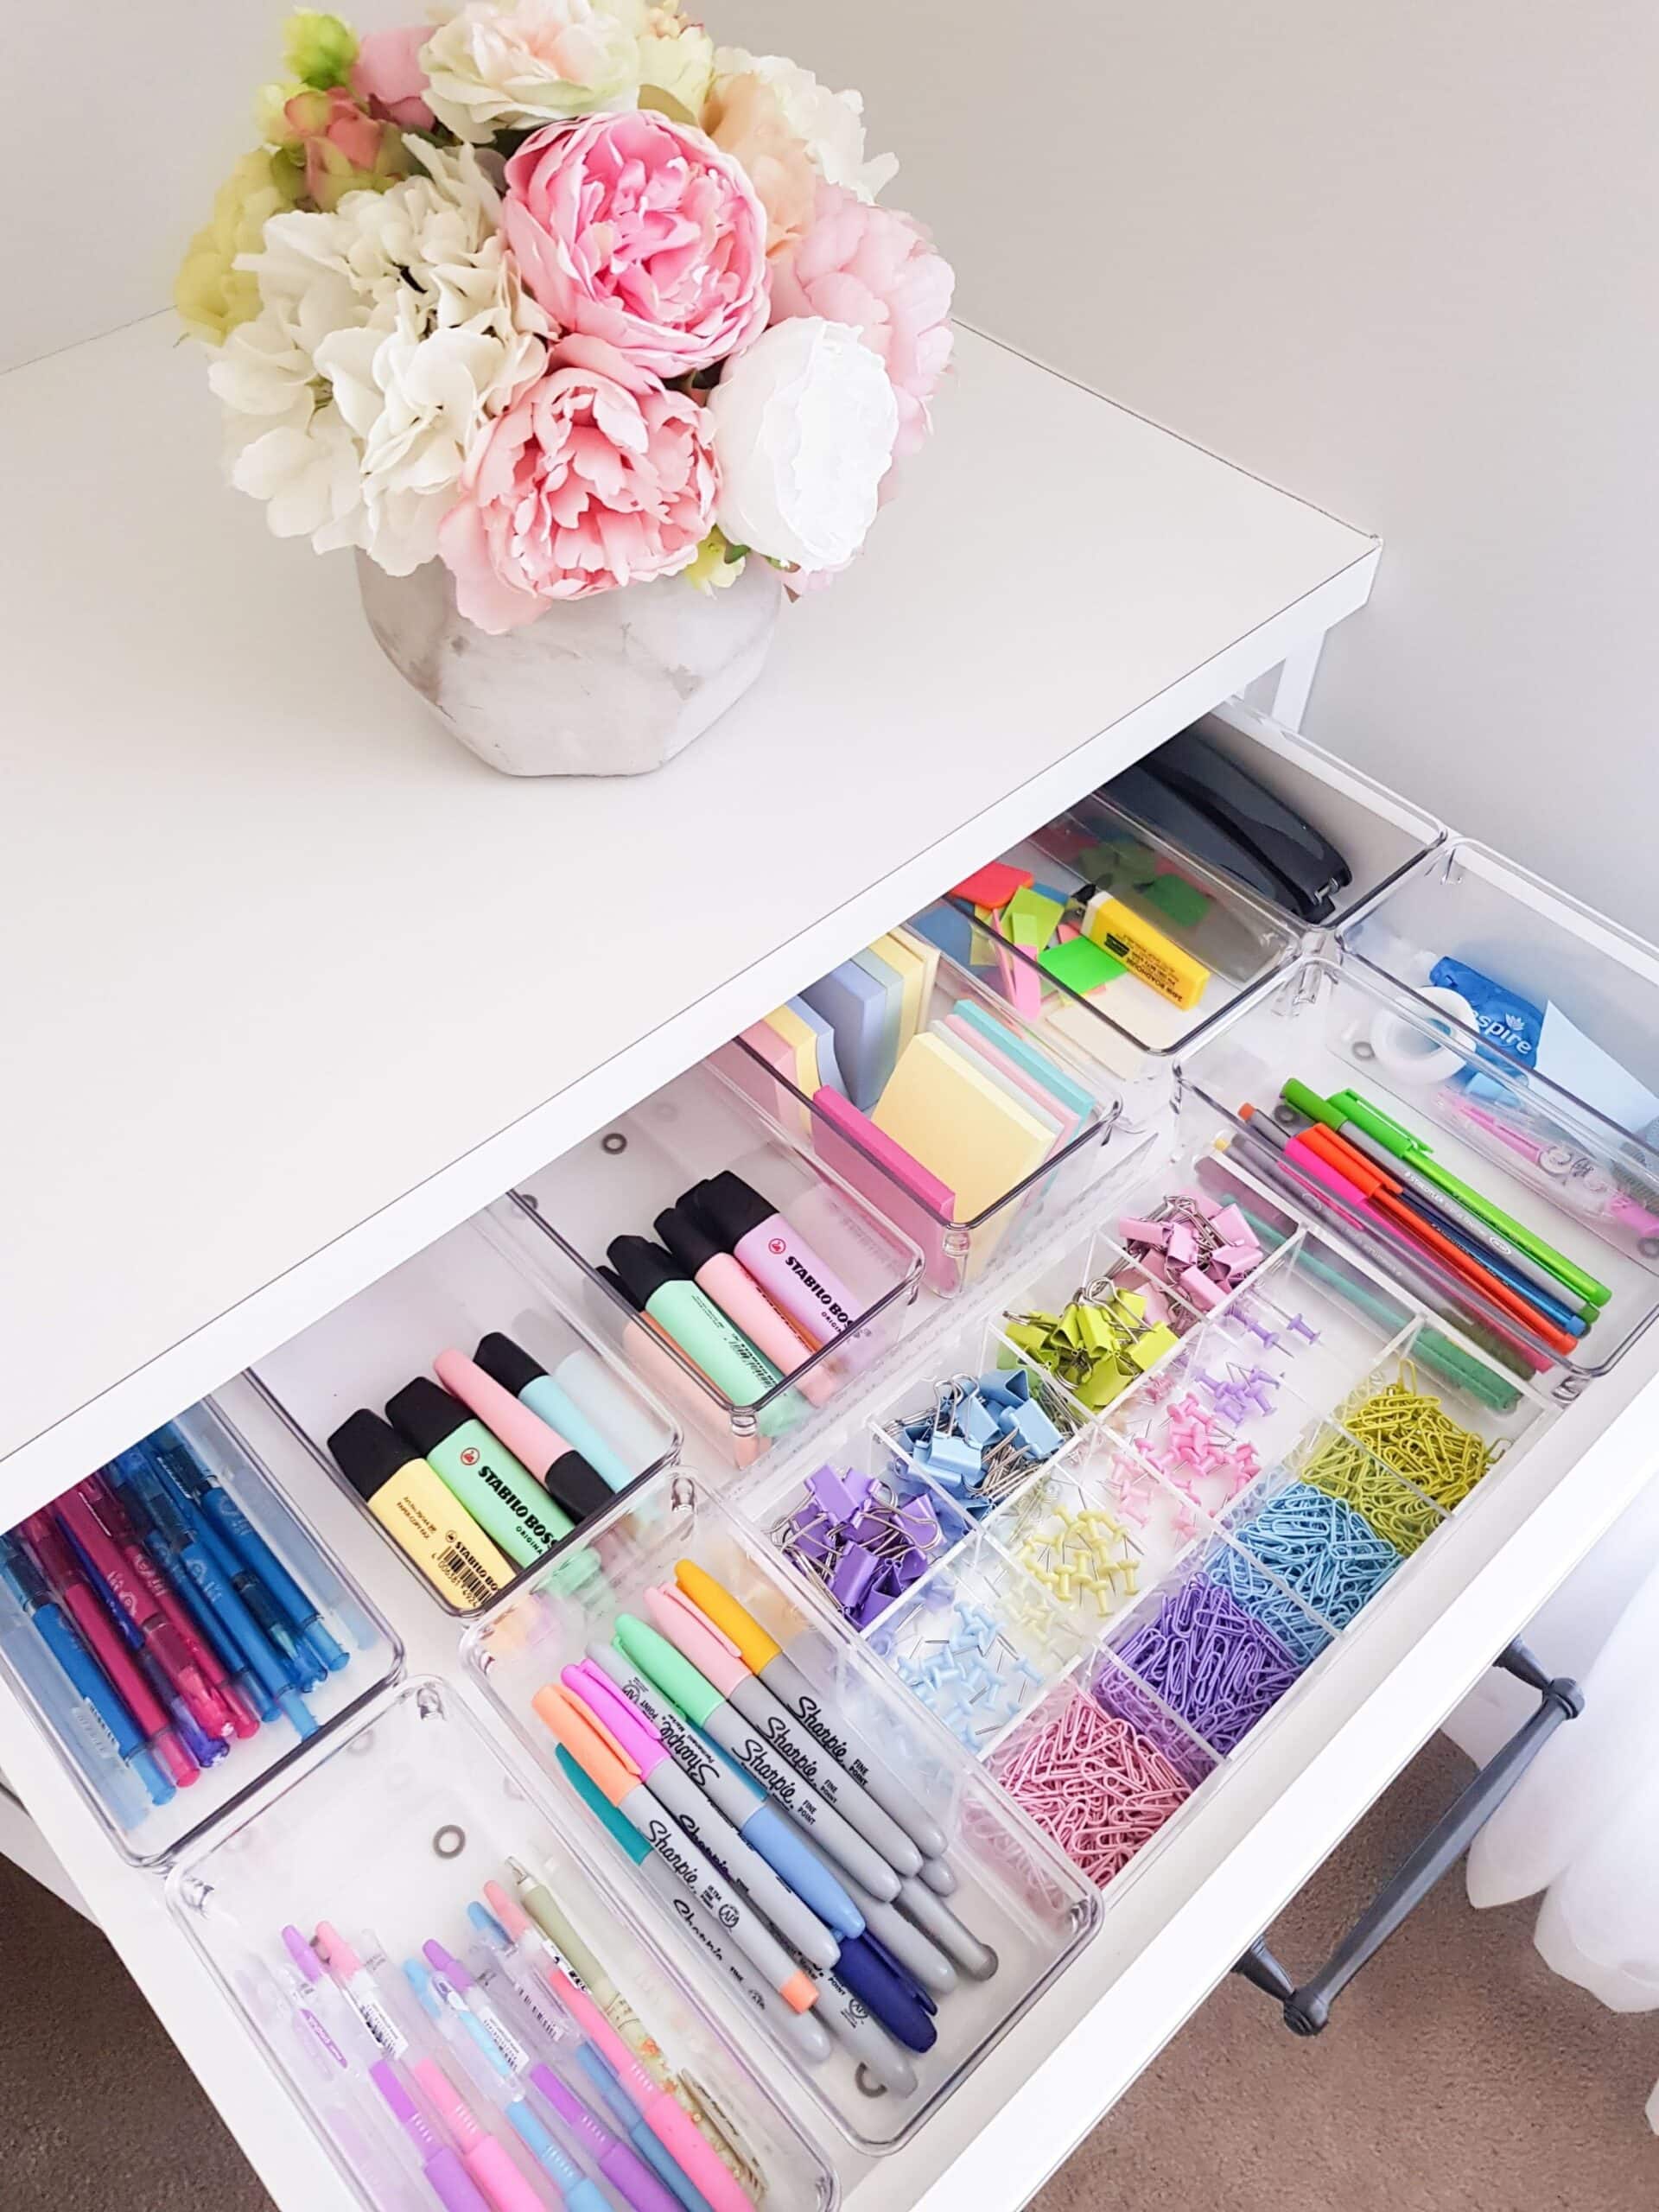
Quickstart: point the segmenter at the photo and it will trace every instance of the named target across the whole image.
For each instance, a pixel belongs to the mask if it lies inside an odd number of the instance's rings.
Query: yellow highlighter
[[[1130,972],[1182,1010],[1191,1010],[1199,1003],[1211,976],[1205,966],[1116,897],[1102,893],[1090,901],[1084,912],[1083,934],[1123,962]]]

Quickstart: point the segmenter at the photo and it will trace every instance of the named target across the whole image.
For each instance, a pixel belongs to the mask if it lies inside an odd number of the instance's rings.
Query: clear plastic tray
[[[1346,861],[1352,880],[1336,893],[1331,912],[1320,927],[1338,931],[1363,916],[1403,873],[1444,843],[1448,833],[1440,823],[1371,778],[1262,713],[1235,700],[1193,725],[1198,733],[1324,835]],[[1134,818],[1135,807],[1109,784],[1102,792]],[[1287,906],[1287,917],[1300,921]]]
[[[429,1375],[434,1357],[453,1346],[470,1357],[482,1335],[499,1331],[510,1337],[550,1373],[574,1355],[598,1363],[630,1410],[623,1459],[635,1465],[635,1481],[646,1480],[677,1456],[682,1433],[595,1330],[582,1326],[571,1307],[582,1281],[546,1240],[524,1226],[517,1210],[503,1203],[447,1234],[259,1362],[249,1377],[435,1604],[459,1618],[479,1611],[501,1592],[485,1591],[469,1605],[458,1603],[433,1584],[363,1504],[328,1452],[327,1439],[359,1407],[380,1413],[387,1398],[416,1375]],[[533,1567],[523,1570],[504,1586],[515,1587]]]
[[[653,2088],[683,2084],[685,2107],[726,2152],[745,2198],[760,2212],[829,2212],[838,2198],[836,2178],[760,2082],[736,2038],[715,2019],[650,1929],[590,1878],[588,1841],[550,1789],[514,1770],[449,1684],[416,1677],[360,1716],[349,1732],[175,1868],[167,1890],[171,1908],[358,2198],[372,2212],[421,2212],[435,2200],[365,2072],[379,2054],[340,1987],[327,1977],[308,1997],[282,1936],[291,1925],[308,1941],[325,1921],[354,1945],[408,2049],[397,2062],[407,2085],[416,2061],[433,2056],[537,2200],[552,2208],[563,2201],[546,2168],[531,2159],[506,2113],[505,2099],[521,2094],[589,2181],[602,2171],[521,2074],[500,2082],[467,2043],[442,2035],[423,2012],[401,1967],[433,1938],[469,1968],[509,2033],[631,2148],[618,2107],[602,2097],[576,2021],[550,1996],[531,2010],[467,1916],[490,1881],[517,1895],[512,1860],[544,1887],[609,1978],[593,1990],[606,2027],[649,2064]]]
[[[921,1274],[922,1260],[914,1243],[766,1111],[772,1100],[751,1101],[707,1064],[693,1068],[522,1183],[516,1193],[524,1212],[581,1270],[588,1286],[578,1311],[627,1363],[734,1465],[748,1465],[780,1437],[808,1424],[893,1344],[901,1332]],[[696,1183],[727,1169],[737,1173],[775,1208],[852,1294],[854,1319],[749,1403],[736,1404],[596,1274],[611,1240],[622,1234],[652,1236],[654,1218]]]
[[[316,1610],[319,1634],[330,1638],[344,1657],[285,1713],[250,1674],[245,1652],[226,1625],[249,1590],[250,1548],[226,1553],[221,1531],[234,1520],[215,1510],[205,1535],[196,1529],[194,1553],[214,1594],[230,1584],[232,1599],[215,1594],[212,1611],[200,1600],[189,1554],[181,1602],[191,1626],[219,1660],[218,1681],[228,1675],[242,1688],[251,1718],[264,1712],[256,1733],[232,1738],[229,1749],[160,1804],[142,1777],[146,1760],[125,1761],[92,1705],[74,1692],[41,1631],[8,1585],[0,1581],[0,1668],[52,1743],[121,1855],[134,1866],[164,1866],[206,1829],[323,1737],[330,1737],[402,1670],[401,1642],[323,1544],[297,1517],[265,1467],[210,1399],[190,1408],[173,1423],[203,1469]],[[267,1614],[264,1596],[274,1580],[261,1571],[251,1601],[264,1618],[294,1624],[295,1609],[278,1603]],[[176,1735],[179,1708],[147,1657],[139,1660]],[[86,1649],[71,1608],[57,1605],[58,1623]]]
[[[1248,990],[1297,956],[1302,934],[1281,917],[1097,794],[1058,817],[999,857],[1034,874],[1036,886],[1066,901],[1103,888],[1205,972],[1202,988],[1192,1006],[1183,1007],[1130,969],[1085,995],[1045,970],[1038,957],[951,894],[912,917],[910,929],[938,945],[947,960],[1005,999],[1046,1037],[1060,1039],[1126,1085],[1126,1110],[1139,1120],[1157,1110],[1167,1096],[1167,1070],[1172,1058]],[[1068,906],[1068,920],[1080,921],[1082,905]]]
[[[1414,994],[1432,986],[1433,971],[1442,957],[1463,963],[1538,1010],[1552,1007],[1569,1024],[1560,1034],[1553,1018],[1537,1057],[1495,1026],[1482,1030],[1484,1048],[1521,1077],[1537,1072],[1579,1108],[1587,1128],[1601,1130],[1611,1160],[1621,1173],[1606,1190],[1582,1192],[1617,1220],[1623,1200],[1646,1216],[1642,1233],[1659,1242],[1659,1210],[1648,1205],[1659,1175],[1659,949],[1485,847],[1460,839],[1402,877],[1363,918],[1340,933],[1344,950]],[[1603,1054],[1625,1073],[1626,1082],[1604,1066]]]
[[[619,1611],[642,1612],[645,1588],[673,1581],[676,1560],[690,1557],[711,1573],[763,1625],[814,1688],[827,1713],[873,1745],[947,1836],[957,1887],[939,1900],[996,1954],[996,1971],[987,1980],[962,1973],[955,1988],[938,1998],[938,2040],[931,2052],[912,2055],[918,2083],[912,2094],[879,2094],[839,2044],[823,2066],[803,2066],[765,2024],[769,2060],[850,2140],[871,2152],[896,2148],[971,2077],[975,2067],[1093,1933],[1099,1905],[1088,1886],[986,1780],[981,1769],[913,1700],[766,1543],[684,1473],[619,1512],[588,1541],[599,1568],[575,1593],[556,1588],[552,1576],[520,1592],[467,1633],[463,1656],[532,1758],[556,1775],[555,1740],[531,1708],[532,1696],[610,1630]],[[639,1875],[590,1824],[582,1827],[599,1878],[613,1895],[639,1897]],[[667,1928],[671,1916],[653,1893],[645,1908],[656,1928]],[[574,1820],[588,1821],[562,1777],[554,1785]],[[702,1986],[704,1969],[698,1957],[689,1968]]]
[[[1181,1064],[1183,1113],[1195,1113],[1194,1129],[1219,1113],[1234,1149],[1260,1179],[1408,1285],[1413,1295],[1454,1324],[1512,1373],[1578,1385],[1612,1367],[1659,1312],[1659,1245],[1648,1231],[1659,1215],[1659,1183],[1649,1192],[1653,1210],[1627,1197],[1635,1183],[1624,1140],[1614,1144],[1570,1098],[1497,1058],[1475,1033],[1362,965],[1313,957],[1300,963],[1185,1057]],[[1381,1233],[1376,1223],[1326,1188],[1297,1175],[1238,1109],[1249,1102],[1262,1117],[1278,1116],[1281,1084],[1293,1076],[1325,1099],[1348,1089],[1428,1146],[1433,1163],[1581,1269],[1609,1294],[1583,1335],[1541,1330],[1458,1269]],[[1622,1195],[1618,1209],[1586,1217],[1581,1192],[1614,1188]],[[1558,1178],[1548,1169],[1564,1158],[1571,1172]]]
[[[949,1219],[906,1186],[859,1143],[826,1119],[795,1085],[777,1071],[740,1036],[712,1056],[712,1065],[767,1112],[804,1133],[816,1154],[861,1193],[919,1248],[925,1258],[925,1286],[943,1296],[956,1296],[980,1280],[995,1258],[1007,1259],[1041,1233],[1044,1224],[1062,1216],[1102,1179],[1135,1172],[1134,1163],[1151,1140],[1148,1130],[1127,1128],[1119,1089],[1069,1050],[1039,1034],[1014,1015],[1004,1000],[969,975],[942,962],[925,1018],[928,1023],[950,1016],[957,1002],[965,999],[1007,1028],[1015,1039],[1047,1057],[1090,1099],[1079,1129],[1042,1165],[968,1222]]]

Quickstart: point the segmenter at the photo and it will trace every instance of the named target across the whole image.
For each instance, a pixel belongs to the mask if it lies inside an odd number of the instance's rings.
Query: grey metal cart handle
[[[1327,2025],[1332,2002],[1458,1859],[1560,1726],[1583,1713],[1585,1698],[1576,1681],[1548,1676],[1524,1644],[1516,1640],[1493,1662],[1540,1693],[1540,1705],[1516,1733],[1478,1774],[1413,1852],[1315,1974],[1299,1986],[1263,1942],[1257,1941],[1232,1969],[1281,2004],[1285,2024],[1295,2034],[1313,2037]]]

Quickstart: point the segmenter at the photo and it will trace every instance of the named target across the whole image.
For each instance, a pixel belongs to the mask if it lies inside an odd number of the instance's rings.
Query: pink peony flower
[[[374,115],[407,129],[430,130],[436,120],[425,98],[428,78],[419,56],[433,34],[428,24],[370,33],[362,38],[351,75],[351,89]]]
[[[508,162],[502,228],[528,289],[560,327],[601,339],[642,368],[663,378],[680,377],[704,367],[746,345],[766,326],[766,214],[743,170],[702,134],[651,111],[594,116],[537,131]]]
[[[794,250],[776,257],[772,266],[772,320],[810,315],[850,325],[884,361],[900,410],[894,459],[919,449],[930,428],[929,404],[944,377],[952,346],[949,315],[955,276],[923,227],[906,214],[861,201],[844,188],[821,181],[817,188],[813,221]]]
[[[498,635],[532,620],[550,604],[673,574],[690,565],[713,522],[717,482],[712,438],[702,408],[598,339],[569,334],[550,353],[547,373],[493,423],[475,447],[461,478],[460,499],[440,526],[439,553],[454,577],[458,609],[480,629]]]

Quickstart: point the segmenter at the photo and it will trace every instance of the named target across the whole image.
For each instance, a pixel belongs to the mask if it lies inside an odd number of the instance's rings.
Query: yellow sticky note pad
[[[774,1009],[766,1018],[767,1024],[790,1046],[795,1054],[795,1084],[810,1100],[820,1087],[817,1058],[817,1040],[816,1033],[788,1005]]]
[[[911,945],[893,931],[875,940],[869,949],[899,976],[902,989],[902,1004],[897,1049],[901,1054],[922,1027],[925,964]]]
[[[956,1192],[957,1221],[972,1221],[1046,1160],[1052,1142],[1054,1131],[933,1034],[917,1036],[902,1057],[870,1119]]]

